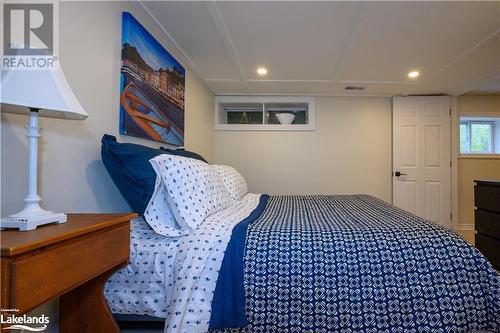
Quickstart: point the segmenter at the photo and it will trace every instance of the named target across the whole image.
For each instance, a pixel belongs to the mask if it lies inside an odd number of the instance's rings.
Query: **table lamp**
[[[63,73],[56,60],[53,68],[36,70],[27,69],[1,70],[0,112],[29,115],[29,123],[27,129],[29,162],[28,177],[28,196],[24,199],[25,205],[23,210],[0,220],[0,228],[16,228],[22,231],[34,230],[40,225],[51,223],[66,223],[66,214],[53,212],[45,210],[40,206],[41,197],[37,194],[37,160],[38,140],[41,135],[38,123],[38,117],[44,117],[81,120],[87,118],[87,114],[83,109],[67,82]]]

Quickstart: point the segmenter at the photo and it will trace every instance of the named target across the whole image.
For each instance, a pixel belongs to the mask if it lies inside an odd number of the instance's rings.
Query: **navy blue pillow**
[[[101,158],[108,172],[116,185],[134,212],[142,215],[146,208],[153,193],[156,179],[156,174],[149,161],[151,159],[161,154],[173,154],[181,151],[163,148],[157,149],[141,145],[129,143],[120,143],[116,141],[116,137],[106,134],[102,137],[101,144]],[[188,152],[192,155],[187,157],[196,158],[206,162],[201,156],[192,152]]]
[[[196,159],[202,161],[206,163],[208,163],[202,156],[194,152],[183,149],[175,149],[175,150],[167,148],[161,147],[159,149],[173,155]]]
[[[115,137],[110,135],[105,134],[101,141],[101,158],[108,172],[127,202],[131,207],[133,211],[142,215],[153,193],[156,178],[156,174],[148,160],[166,152],[160,150],[140,145],[128,143],[118,143]]]

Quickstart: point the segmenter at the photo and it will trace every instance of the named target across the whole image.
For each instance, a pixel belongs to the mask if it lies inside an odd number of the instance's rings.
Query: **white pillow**
[[[229,193],[230,197],[234,199],[239,201],[244,195],[248,193],[248,187],[246,182],[242,175],[234,168],[230,166],[220,165],[212,165],[217,171],[219,175],[223,181],[225,186]]]
[[[225,187],[216,170],[210,165],[206,163],[195,159],[178,156],[162,154],[150,160],[151,163],[166,186],[170,207],[179,225],[182,226],[186,225],[193,229],[203,222],[205,218],[213,214],[230,206],[232,201]]]
[[[166,186],[155,165],[153,163],[153,167],[157,173],[154,192],[143,214],[146,221],[152,228],[157,233],[164,236],[170,236],[172,237],[186,235],[190,229],[185,225],[180,225],[176,220],[170,208]]]

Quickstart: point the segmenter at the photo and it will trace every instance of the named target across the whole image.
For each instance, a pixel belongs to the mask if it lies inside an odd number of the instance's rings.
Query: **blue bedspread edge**
[[[260,198],[258,206],[254,209],[250,215],[235,226],[232,232],[231,238],[226,249],[219,273],[212,302],[212,310],[209,325],[209,330],[244,327],[248,325],[245,309],[244,268],[244,254],[246,241],[247,231],[250,224],[259,218],[265,209],[270,195],[264,194]]]

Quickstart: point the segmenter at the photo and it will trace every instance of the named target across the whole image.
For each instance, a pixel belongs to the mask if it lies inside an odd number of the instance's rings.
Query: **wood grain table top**
[[[32,231],[4,230],[0,231],[1,256],[6,257],[19,255],[36,249],[90,233],[101,229],[105,229],[121,223],[127,222],[131,219],[138,217],[138,215],[134,213],[106,214],[95,214],[84,213],[80,214],[67,214],[67,223],[57,224],[52,224],[41,226]]]

